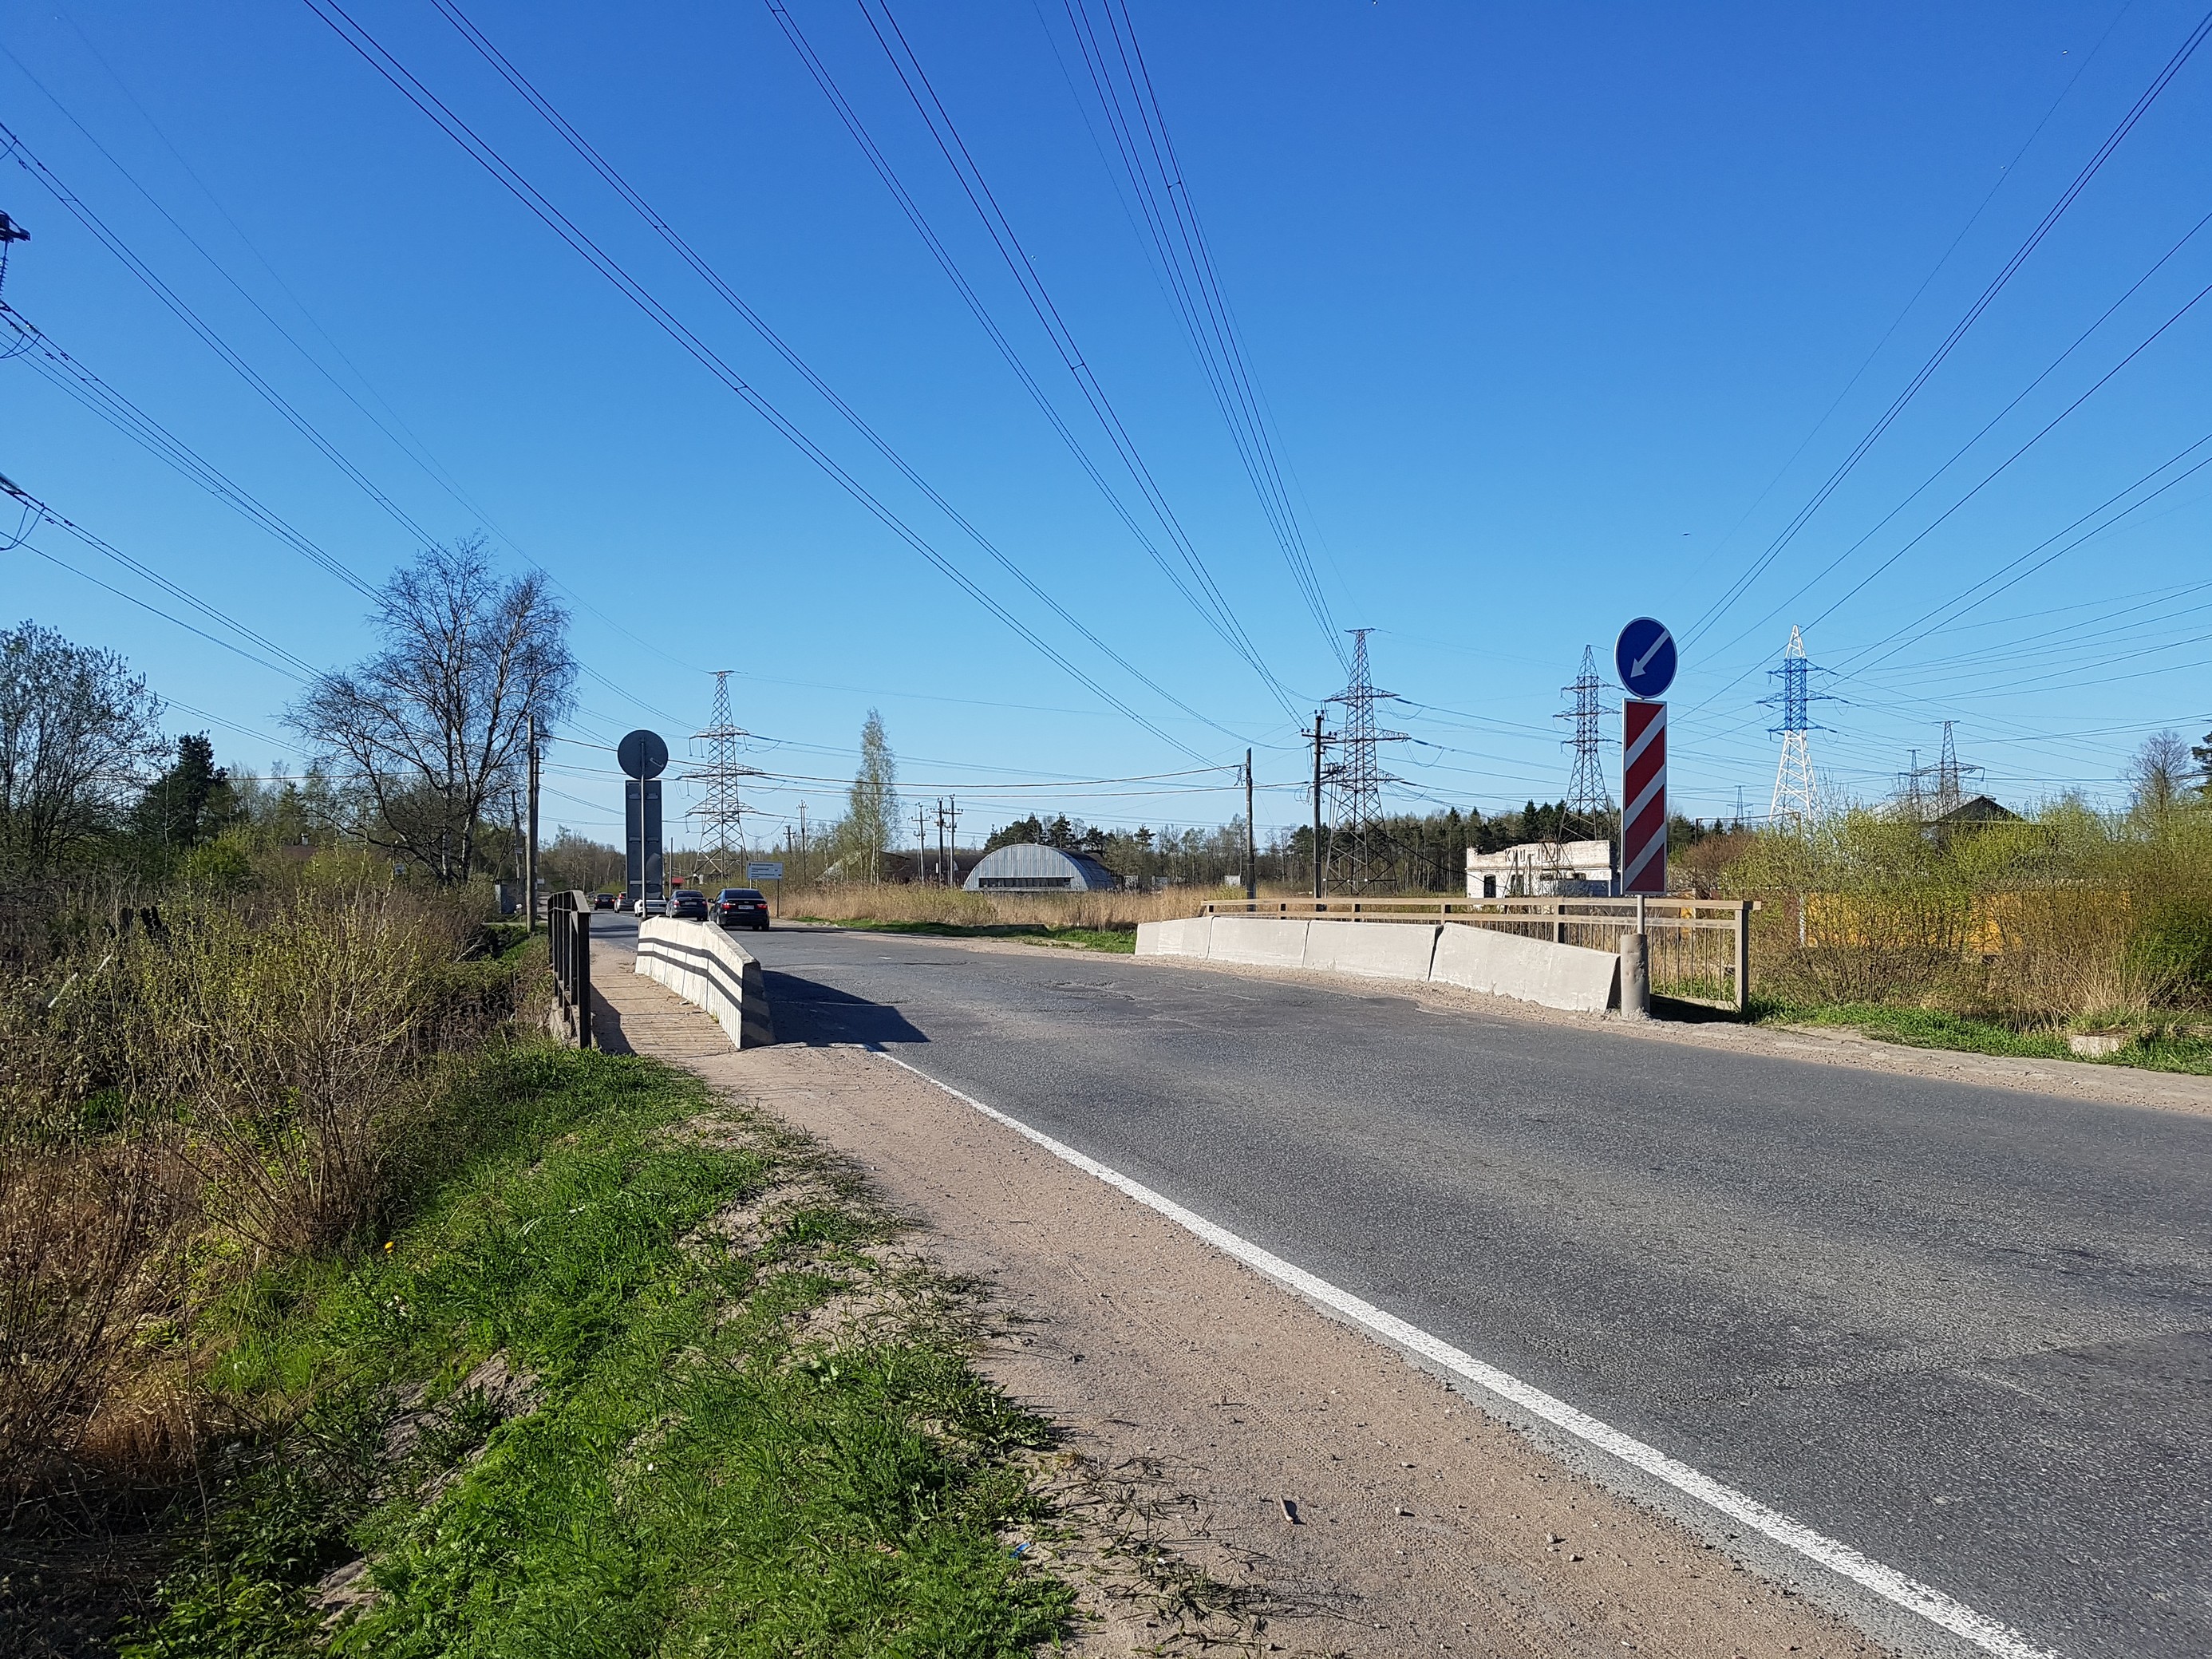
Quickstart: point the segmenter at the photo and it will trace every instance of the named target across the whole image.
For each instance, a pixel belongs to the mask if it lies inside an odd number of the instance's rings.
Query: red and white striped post
[[[1623,753],[1622,893],[1663,896],[1667,890],[1666,702],[1627,698],[1623,704]]]

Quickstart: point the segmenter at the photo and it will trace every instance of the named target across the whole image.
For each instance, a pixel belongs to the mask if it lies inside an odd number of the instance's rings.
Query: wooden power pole
[[[1248,902],[1256,898],[1256,835],[1254,819],[1254,787],[1252,750],[1248,747],[1244,767],[1247,839],[1245,854],[1244,887]]]
[[[528,749],[526,777],[527,817],[524,886],[527,931],[534,934],[537,926],[538,844],[538,841],[540,778],[538,730],[534,712],[526,717]]]
[[[1316,711],[1315,727],[1311,734],[1313,744],[1313,819],[1314,897],[1318,900],[1323,896],[1322,811],[1322,808],[1323,732],[1322,711]]]

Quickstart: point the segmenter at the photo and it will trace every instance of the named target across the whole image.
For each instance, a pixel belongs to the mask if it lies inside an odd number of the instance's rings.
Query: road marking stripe
[[[1252,1243],[1043,1133],[927,1073],[878,1044],[870,1049],[1165,1218],[1221,1251],[1395,1346],[1414,1352],[1449,1371],[1875,1595],[2002,1659],[2057,1659],[2021,1633],[1693,1468]]]

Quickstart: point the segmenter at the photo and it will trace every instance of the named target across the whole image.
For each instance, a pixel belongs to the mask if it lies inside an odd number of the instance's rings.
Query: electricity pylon
[[[1333,890],[1355,893],[1364,890],[1373,877],[1373,865],[1384,854],[1381,786],[1400,781],[1381,769],[1376,750],[1379,743],[1406,740],[1406,733],[1378,728],[1375,704],[1397,694],[1377,690],[1371,685],[1367,647],[1368,629],[1348,629],[1355,640],[1350,684],[1331,700],[1343,705],[1345,712],[1339,738],[1339,758],[1328,771],[1332,825],[1328,850],[1328,885]]]
[[[1604,764],[1601,720],[1606,713],[1592,646],[1586,646],[1578,675],[1563,691],[1572,699],[1571,707],[1554,718],[1572,722],[1573,735],[1562,743],[1574,753],[1567,799],[1569,814],[1592,833],[1605,833],[1613,808]]]
[[[1761,702],[1781,709],[1781,722],[1769,732],[1784,738],[1769,811],[1771,823],[1799,830],[1819,817],[1821,804],[1807,733],[1818,727],[1809,720],[1809,702],[1825,696],[1810,690],[1809,677],[1815,671],[1806,657],[1800,629],[1794,624],[1782,663],[1768,672],[1779,681],[1779,690]]]
[[[750,734],[734,725],[726,684],[730,671],[717,671],[711,720],[706,728],[693,734],[694,744],[704,744],[703,763],[681,775],[683,781],[701,786],[702,798],[686,814],[699,820],[703,854],[698,873],[726,878],[735,873],[726,862],[733,852],[741,853],[744,846],[741,817],[746,809],[740,794],[742,779],[761,775],[739,759],[738,743]]]

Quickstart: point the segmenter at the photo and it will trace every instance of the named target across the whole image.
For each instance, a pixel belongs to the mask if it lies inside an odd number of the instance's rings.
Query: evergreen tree
[[[165,848],[184,852],[215,836],[235,817],[234,796],[225,770],[215,765],[211,741],[205,733],[181,735],[177,740],[175,761],[148,788],[133,811],[133,827],[139,835]]]

